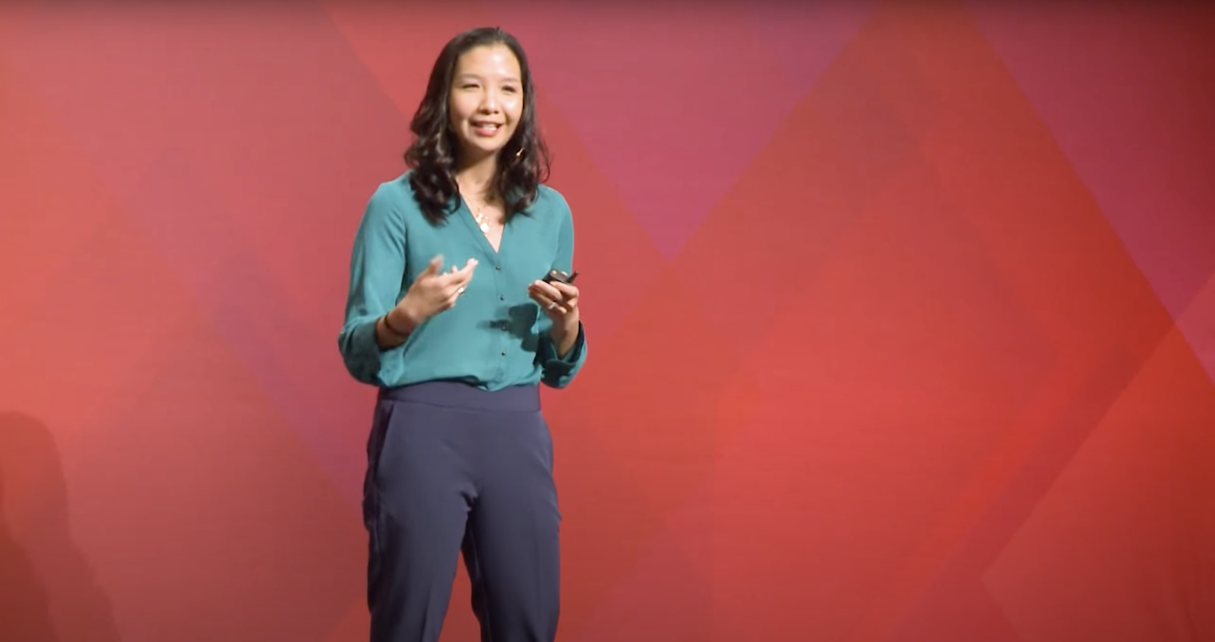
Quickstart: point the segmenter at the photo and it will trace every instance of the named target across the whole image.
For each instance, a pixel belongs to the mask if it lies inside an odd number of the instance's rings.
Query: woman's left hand
[[[529,285],[529,295],[541,308],[552,321],[555,326],[562,326],[578,320],[578,307],[579,291],[577,286],[556,281],[548,283],[538,280]]]
[[[576,342],[581,327],[578,308],[579,290],[575,285],[559,282],[534,281],[529,287],[529,295],[544,311],[552,322],[549,334],[559,358],[565,358]]]

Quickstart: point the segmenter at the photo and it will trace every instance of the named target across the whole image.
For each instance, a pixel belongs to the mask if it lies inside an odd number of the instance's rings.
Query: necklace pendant
[[[483,233],[488,233],[489,231],[489,226],[487,223],[483,222],[478,225]]]

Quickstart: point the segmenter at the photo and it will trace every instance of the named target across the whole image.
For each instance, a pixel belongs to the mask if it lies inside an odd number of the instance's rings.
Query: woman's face
[[[451,128],[459,143],[461,153],[473,161],[495,154],[503,148],[513,135],[522,114],[524,102],[523,87],[519,62],[509,48],[503,45],[475,47],[467,51],[458,59],[451,86],[448,108]]]

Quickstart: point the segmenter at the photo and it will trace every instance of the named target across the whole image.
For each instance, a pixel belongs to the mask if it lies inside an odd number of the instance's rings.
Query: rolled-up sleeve
[[[381,349],[377,341],[375,327],[377,320],[396,305],[404,271],[406,234],[400,195],[389,185],[381,185],[370,198],[355,235],[350,266],[350,276],[343,324],[338,335],[338,346],[345,366],[350,375],[359,382],[371,385],[381,385]]]
[[[577,337],[574,344],[564,357],[557,356],[555,347],[547,333],[543,334],[539,343],[537,357],[543,371],[542,380],[544,384],[554,388],[563,388],[570,384],[586,362],[587,354],[587,344],[584,327],[580,320]],[[565,204],[558,239],[558,247],[553,268],[569,273],[573,273],[574,237],[573,217]]]

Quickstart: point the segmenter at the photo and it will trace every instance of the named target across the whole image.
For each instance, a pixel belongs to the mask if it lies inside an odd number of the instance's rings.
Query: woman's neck
[[[460,164],[455,173],[455,178],[461,193],[475,196],[481,198],[492,196],[496,173],[496,155],[490,155],[482,159],[466,164]]]

